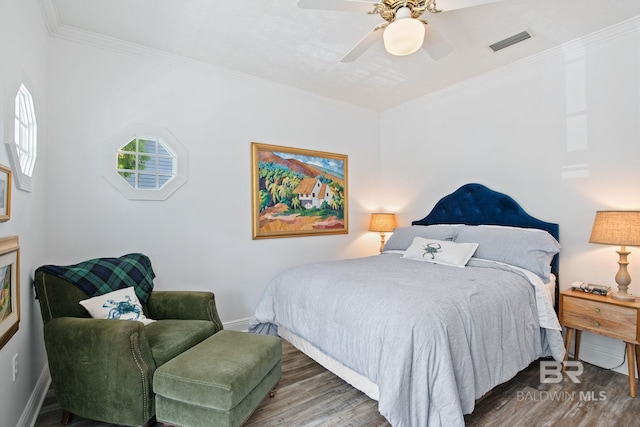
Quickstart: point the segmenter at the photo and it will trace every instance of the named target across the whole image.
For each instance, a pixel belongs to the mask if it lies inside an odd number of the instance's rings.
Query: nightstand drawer
[[[564,297],[561,323],[565,326],[604,335],[627,342],[637,342],[637,329],[636,331],[638,309],[600,302],[568,297]]]

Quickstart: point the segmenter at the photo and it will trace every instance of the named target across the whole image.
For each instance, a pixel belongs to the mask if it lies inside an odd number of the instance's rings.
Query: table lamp
[[[615,277],[615,280],[618,286],[618,292],[612,294],[611,298],[621,301],[635,301],[635,297],[627,293],[627,289],[631,281],[631,277],[627,270],[628,261],[627,256],[631,253],[626,250],[626,246],[640,246],[640,211],[597,211],[594,221],[593,227],[589,241],[591,243],[614,245],[618,245],[622,248],[617,252],[619,255],[619,269]]]
[[[379,232],[381,236],[380,252],[382,252],[385,242],[385,233],[393,231],[397,225],[396,218],[395,214],[391,213],[372,213],[370,222],[369,231]]]

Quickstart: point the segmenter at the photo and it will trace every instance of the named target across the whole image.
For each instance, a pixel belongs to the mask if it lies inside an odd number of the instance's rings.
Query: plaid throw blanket
[[[72,283],[91,297],[102,295],[117,290],[132,286],[138,298],[145,305],[153,288],[153,280],[155,276],[149,258],[145,255],[138,253],[131,253],[118,258],[96,258],[73,265],[65,266],[46,265],[38,268],[36,272],[41,271],[59,277]]]

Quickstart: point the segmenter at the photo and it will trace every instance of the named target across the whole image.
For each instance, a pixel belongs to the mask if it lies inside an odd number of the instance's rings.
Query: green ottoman
[[[233,427],[242,425],[278,382],[281,376],[281,361],[282,347],[280,338],[234,331],[223,330],[167,362],[155,371],[153,380],[156,408],[156,419],[162,423],[185,427]]]

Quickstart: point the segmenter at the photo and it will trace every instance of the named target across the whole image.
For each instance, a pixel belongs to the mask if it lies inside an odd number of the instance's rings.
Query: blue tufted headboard
[[[428,215],[421,220],[413,221],[411,225],[454,224],[479,225],[500,225],[541,229],[550,233],[559,242],[559,224],[551,223],[540,220],[531,216],[510,196],[492,190],[483,185],[475,183],[470,183],[463,186],[438,201]],[[559,258],[557,254],[552,261],[551,271],[558,277]]]

